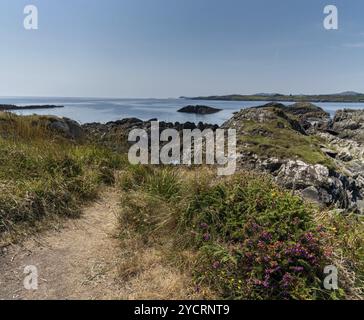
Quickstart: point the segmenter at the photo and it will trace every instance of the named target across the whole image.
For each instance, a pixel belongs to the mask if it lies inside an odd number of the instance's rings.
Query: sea
[[[216,101],[194,100],[182,98],[176,99],[127,99],[83,98],[47,97],[0,97],[0,104],[13,104],[18,106],[31,105],[61,105],[65,108],[24,110],[16,111],[17,114],[24,115],[30,115],[34,114],[43,115],[53,115],[70,118],[77,121],[82,124],[96,122],[105,123],[126,118],[138,118],[145,121],[152,119],[158,119],[159,121],[176,122],[201,122],[220,125],[232,117],[234,113],[242,109],[265,104],[268,101]],[[222,111],[214,114],[206,115],[185,114],[177,112],[180,108],[189,105],[196,105],[196,104],[209,106],[222,109]],[[333,116],[337,110],[346,108],[353,109],[364,109],[364,103],[315,103]],[[291,103],[284,102],[286,105]]]

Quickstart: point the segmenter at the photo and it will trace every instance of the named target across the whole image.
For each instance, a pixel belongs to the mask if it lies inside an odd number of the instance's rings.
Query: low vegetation
[[[229,178],[216,178],[211,170],[176,169],[169,167],[160,168],[140,166],[135,166],[124,172],[120,187],[125,191],[123,196],[122,211],[120,217],[123,229],[131,230],[143,238],[145,245],[155,244],[164,247],[166,259],[177,267],[187,270],[193,275],[195,290],[205,297],[215,297],[229,299],[337,299],[352,296],[360,297],[363,284],[362,271],[363,253],[362,249],[363,233],[363,225],[361,220],[354,222],[352,217],[324,214],[309,206],[299,198],[277,186],[266,176],[243,172]],[[324,267],[332,264],[338,266],[340,274],[340,289],[336,291],[328,291],[323,288]]]
[[[245,127],[246,133],[238,142],[245,146],[244,150],[252,152],[260,156],[274,156],[285,159],[299,159],[310,164],[322,164],[332,168],[333,164],[332,161],[319,149],[320,142],[318,138],[313,136],[305,136],[286,127],[280,127],[279,122],[276,123],[273,121],[270,123],[259,124],[246,122]]]
[[[58,136],[46,129],[36,117],[19,117],[9,114],[1,114],[0,151],[0,228],[1,244],[5,245],[8,241],[12,241],[21,234],[37,230],[47,218],[70,217],[77,217],[80,213],[80,204],[93,199],[97,196],[98,187],[102,184],[114,184],[114,171],[122,166],[122,158],[104,148],[89,144],[77,143]]]

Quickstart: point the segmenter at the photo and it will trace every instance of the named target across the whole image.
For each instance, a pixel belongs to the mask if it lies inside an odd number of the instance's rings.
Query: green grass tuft
[[[19,117],[7,114],[0,117],[0,164],[0,236],[4,238],[20,228],[30,229],[46,218],[57,217],[77,217],[80,213],[80,207],[83,202],[94,199],[97,195],[98,189],[101,184],[114,184],[115,171],[125,165],[122,157],[106,149],[90,144],[78,144],[56,136],[45,128],[34,126],[35,117]]]

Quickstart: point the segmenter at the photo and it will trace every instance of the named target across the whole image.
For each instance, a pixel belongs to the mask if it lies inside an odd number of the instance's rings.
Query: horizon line
[[[274,93],[266,92],[262,91],[258,93],[244,93],[212,94],[208,95],[188,96],[182,95],[178,97],[131,97],[109,96],[66,96],[56,95],[52,96],[42,95],[0,95],[0,99],[13,98],[58,98],[81,99],[134,99],[157,100],[187,99],[203,97],[214,97],[235,96],[233,95],[240,96],[250,96],[261,95],[265,94],[266,95],[301,96],[336,95],[338,95],[346,93],[351,92],[364,95],[364,93],[359,92],[355,91],[347,90],[346,91],[329,93],[322,93],[316,94],[308,93],[310,94],[304,93],[297,94],[295,93],[291,93],[287,94],[278,92]]]

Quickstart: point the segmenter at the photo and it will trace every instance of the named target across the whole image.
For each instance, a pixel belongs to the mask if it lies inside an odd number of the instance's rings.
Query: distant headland
[[[232,101],[265,101],[298,102],[335,102],[340,103],[344,102],[347,103],[364,102],[364,94],[350,91],[334,94],[305,95],[301,94],[297,95],[287,95],[276,93],[262,93],[250,95],[242,95],[238,94],[215,96],[204,96],[188,98],[193,100],[209,100]],[[180,97],[182,98],[186,98],[188,97]]]
[[[0,111],[6,111],[23,110],[42,109],[49,109],[62,108],[65,106],[49,105],[34,105],[20,106],[8,104],[0,104]]]

